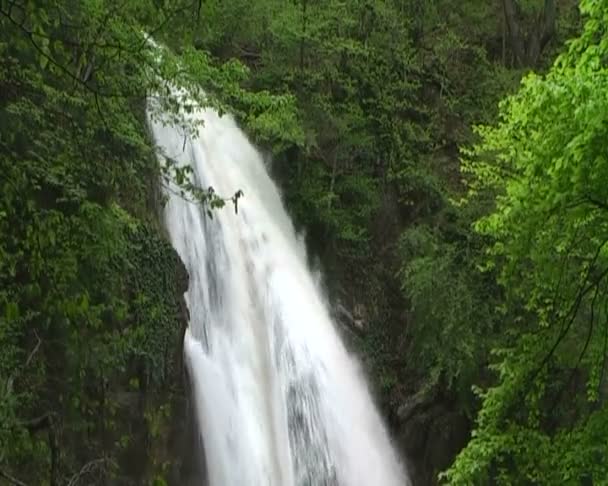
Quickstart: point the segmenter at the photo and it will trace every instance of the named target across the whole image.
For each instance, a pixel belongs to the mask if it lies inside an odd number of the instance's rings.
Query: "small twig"
[[[192,192],[187,189],[182,189],[184,194],[174,189],[167,184],[161,183],[162,187],[166,190],[173,195],[178,197],[186,202],[197,205],[205,204],[205,202],[197,199],[192,199],[186,196],[186,192]],[[218,196],[213,193],[208,192],[209,196],[215,195],[215,200],[220,200],[225,203],[229,202],[233,202],[240,197],[244,195],[240,189],[234,196],[228,197],[224,197]]]

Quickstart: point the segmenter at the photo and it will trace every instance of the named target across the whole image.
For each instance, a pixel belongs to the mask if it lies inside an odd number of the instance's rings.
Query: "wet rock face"
[[[391,434],[397,441],[410,475],[415,486],[437,485],[437,475],[449,467],[457,454],[464,446],[469,438],[471,427],[470,420],[457,407],[453,400],[437,389],[430,391],[422,390],[407,396],[407,391],[403,390],[400,399],[394,395],[387,403],[386,413],[391,430]],[[365,305],[357,303],[347,304],[347,298],[337,298],[332,309],[335,321],[343,333],[345,339],[351,343],[359,343],[375,331],[369,328],[370,323]],[[372,359],[355,345],[353,349],[358,355],[369,376],[374,376]],[[419,384],[411,386],[412,390],[421,389]]]
[[[425,396],[421,394],[417,394],[403,402],[397,409],[398,424],[397,429],[398,438],[404,452],[409,459],[411,471],[415,486],[437,485],[437,475],[449,467],[454,458],[467,442],[470,435],[471,425],[470,421],[463,413],[456,410],[448,403],[435,396]]]
[[[452,412],[443,410],[441,415],[434,418],[428,433],[428,446],[425,452],[425,459],[424,463],[429,466],[434,475],[448,468],[453,461],[454,458],[467,442],[469,437],[470,425],[469,420],[459,412]]]
[[[189,275],[185,265],[176,252],[176,281],[177,293],[176,298],[179,303],[179,319],[181,327],[179,335],[179,340],[176,344],[175,361],[177,365],[175,369],[174,383],[179,383],[178,392],[173,401],[169,429],[166,442],[169,453],[170,470],[167,478],[169,486],[208,486],[203,438],[200,436],[192,394],[190,381],[183,360],[183,352],[184,334],[190,318],[190,313],[185,301],[184,294],[188,289],[189,281]]]
[[[172,429],[169,438],[169,449],[174,459],[168,479],[169,486],[208,486],[203,439],[200,436],[195,413],[195,408],[191,396],[190,388],[187,376],[185,376],[185,392],[176,407],[173,416]]]
[[[182,298],[184,293],[188,290],[189,282],[189,275],[186,267],[184,263],[181,259],[175,251],[176,265],[176,270],[175,268],[176,276],[176,286],[178,294],[178,298]]]

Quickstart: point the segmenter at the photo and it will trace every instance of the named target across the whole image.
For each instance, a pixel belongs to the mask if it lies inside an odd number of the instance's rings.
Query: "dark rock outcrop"
[[[396,432],[400,443],[409,461],[410,472],[415,485],[432,485],[437,484],[437,474],[449,467],[457,453],[464,447],[469,439],[471,427],[470,420],[461,412],[455,409],[453,405],[438,395],[418,393],[407,400],[397,408],[398,424]]]

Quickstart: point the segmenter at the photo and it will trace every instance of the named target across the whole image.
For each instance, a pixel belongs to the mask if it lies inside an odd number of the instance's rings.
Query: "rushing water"
[[[389,437],[373,403],[357,362],[348,354],[335,329],[321,295],[307,266],[305,251],[282,204],[279,192],[267,173],[263,160],[230,116],[219,117],[213,110],[199,110],[194,117],[205,122],[199,136],[192,140],[179,127],[150,121],[153,134],[163,153],[180,163],[192,165],[194,181],[203,188],[212,186],[218,194],[230,195],[243,190],[237,215],[231,206],[214,212],[210,219],[199,206],[172,195],[165,209],[165,221],[173,244],[188,268],[190,283],[186,298],[190,313],[190,324],[185,336],[185,359],[192,378],[197,417],[205,452],[204,458],[210,486],[405,486],[408,479],[389,441]]]

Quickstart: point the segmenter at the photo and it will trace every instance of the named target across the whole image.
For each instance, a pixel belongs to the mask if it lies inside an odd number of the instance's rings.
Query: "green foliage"
[[[439,157],[454,158],[457,144],[469,140],[468,123],[492,120],[497,100],[519,75],[498,62],[495,46],[487,47],[503,26],[496,19],[503,10],[476,0],[454,3],[444,1],[420,2],[415,0],[383,2],[334,0],[327,2],[307,0],[285,3],[276,0],[223,2],[213,0],[203,3],[201,14],[207,21],[196,28],[196,43],[225,59],[238,58],[247,63],[251,72],[248,87],[259,94],[267,91],[283,93],[295,102],[297,113],[284,119],[273,116],[260,119],[270,133],[284,132],[275,141],[255,133],[258,122],[251,123],[247,112],[237,111],[237,117],[253,130],[256,141],[270,147],[276,158],[275,168],[284,183],[286,200],[299,224],[307,228],[313,239],[322,239],[346,266],[369,264],[373,236],[369,221],[379,213],[385,194],[396,192],[404,211],[412,210],[414,217],[431,215],[442,205],[436,202],[446,198],[445,180],[454,178],[454,161],[441,165]],[[293,129],[296,120],[301,128]]]
[[[134,324],[134,330],[137,340],[132,349],[141,365],[140,370],[142,380],[135,381],[146,385],[160,385],[175,376],[174,359],[179,336],[176,320],[180,311],[178,305],[179,292],[177,285],[178,256],[172,249],[169,243],[159,238],[158,233],[149,226],[140,225],[128,232],[129,247],[124,259],[125,271],[129,273],[128,290],[131,297],[130,318]]]
[[[584,1],[580,6],[587,18],[582,35],[571,43],[546,76],[528,75],[518,92],[502,104],[500,122],[495,126],[479,128],[482,141],[470,155],[466,168],[471,173],[469,199],[473,200],[486,192],[497,194],[495,209],[476,223],[476,229],[493,241],[488,247],[488,265],[495,268],[507,295],[506,303],[513,312],[513,321],[502,324],[511,336],[494,350],[494,368],[498,375],[498,383],[479,393],[483,400],[474,437],[444,477],[452,484],[479,484],[494,476],[503,484],[541,483],[548,484],[604,483],[608,478],[605,433],[608,424],[606,415],[607,285],[608,263],[605,245],[608,240],[608,165],[605,153],[608,102],[604,95],[608,82],[606,25],[608,10],[604,2]]]
[[[214,209],[231,200],[235,208],[242,193],[235,188],[235,195],[217,195],[191,185],[187,173],[168,161],[161,169],[146,126],[145,110],[183,124],[194,132],[200,128],[188,118],[194,105],[210,104],[220,110],[244,113],[258,136],[273,143],[300,143],[292,97],[249,92],[242,87],[249,71],[240,61],[222,62],[192,44],[200,12],[198,2],[138,0],[119,4],[111,0],[55,1],[2,2],[0,6],[0,191],[0,348],[0,470],[29,484],[62,484],[94,460],[96,480],[106,484],[125,465],[119,464],[125,449],[142,446],[122,438],[118,431],[137,411],[126,408],[121,397],[137,383],[138,394],[165,388],[179,371],[175,368],[181,325],[179,300],[185,284],[177,256],[161,235],[155,216],[160,207],[159,183],[177,182],[186,195]],[[148,34],[164,46],[155,46]]]
[[[400,244],[401,257],[405,263],[400,272],[402,287],[410,302],[411,322],[408,328],[409,343],[408,356],[415,364],[417,372],[426,376],[426,386],[431,387],[438,385],[464,391],[476,376],[480,363],[484,362],[491,340],[494,319],[492,305],[494,298],[490,293],[492,286],[478,277],[474,267],[476,251],[472,241],[464,243],[449,235],[441,235],[427,225],[413,226],[402,234]],[[460,228],[460,238],[468,236],[464,228]]]
[[[397,18],[391,4],[334,1],[327,3],[309,1],[288,3],[266,0],[252,8],[248,2],[206,2],[203,10],[211,22],[199,32],[201,42],[223,56],[238,56],[249,62],[252,72],[251,87],[294,94],[303,128],[303,136],[291,135],[292,144],[271,144],[280,162],[277,168],[286,182],[286,197],[300,223],[313,227],[330,239],[346,259],[360,259],[368,252],[370,235],[367,219],[377,209],[380,197],[379,172],[401,157],[395,150],[405,150],[404,141],[406,126],[395,123],[397,115],[415,109],[413,100],[418,81],[409,75],[417,69],[412,61],[413,53],[408,41],[407,23]],[[393,42],[389,35],[402,36],[403,42]],[[282,129],[291,124],[280,121]],[[264,138],[256,137],[257,142],[267,142]],[[280,153],[282,149],[289,149],[286,156]]]

